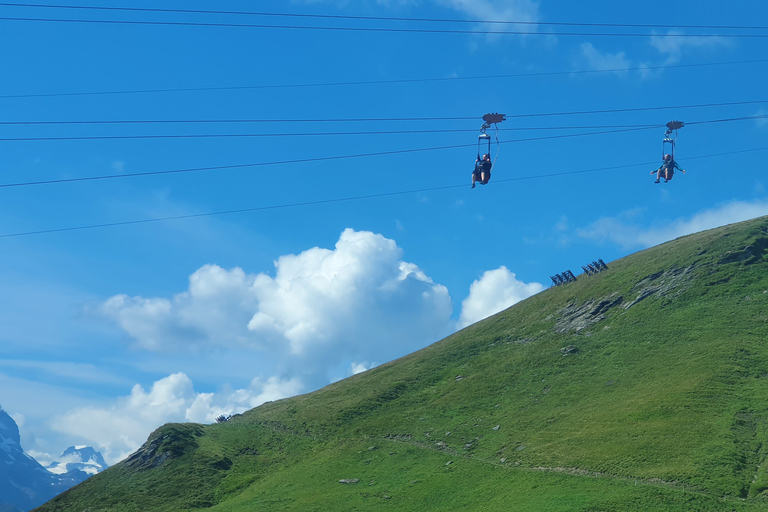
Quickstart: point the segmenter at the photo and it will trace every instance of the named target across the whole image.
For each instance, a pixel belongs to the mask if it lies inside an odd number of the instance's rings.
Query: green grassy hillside
[[[684,237],[608,264],[611,269],[541,293],[418,352],[309,394],[264,405],[217,425],[170,424],[157,430],[137,454],[41,507],[40,511],[175,511],[205,508],[217,512],[268,510],[325,511],[382,510],[647,511],[768,511],[768,328],[768,217]]]

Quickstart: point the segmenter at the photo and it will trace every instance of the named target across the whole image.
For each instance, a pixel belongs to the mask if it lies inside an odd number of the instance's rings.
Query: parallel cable
[[[209,124],[218,123],[222,124],[253,123],[336,123],[361,122],[369,123],[374,122],[423,122],[446,121],[481,121],[480,116],[435,117],[398,117],[358,118],[314,118],[292,119],[219,119],[165,120],[97,120],[75,121],[1,121],[0,125],[73,125],[149,124]],[[506,114],[506,119],[603,114],[701,108],[710,108],[726,106],[739,106],[763,104],[768,103],[768,99],[731,102],[708,103],[651,107],[620,108],[599,110],[533,113],[525,114]]]
[[[167,26],[196,27],[241,28],[292,30],[391,33],[444,34],[460,34],[540,36],[549,36],[608,37],[636,37],[697,38],[723,38],[756,39],[768,38],[768,34],[714,34],[710,33],[680,34],[676,33],[660,34],[647,33],[597,32],[542,32],[520,31],[488,30],[434,29],[399,28],[389,27],[356,27],[346,26],[340,27],[297,25],[253,24],[243,23],[160,21],[138,20],[97,20],[89,19],[14,17],[0,17],[0,21],[9,21],[96,24],[115,25],[144,25]]]
[[[219,170],[294,164],[362,158],[402,154],[407,154],[473,147],[475,143],[469,144],[450,145],[366,153],[320,157],[313,157],[298,159],[217,166],[189,168],[119,174],[114,174],[74,178],[68,178],[23,182],[0,184],[0,189],[17,187],[90,181],[150,176]],[[559,135],[502,141],[498,144],[526,142],[618,133],[622,132],[646,130],[651,128],[626,128],[628,129],[584,133]]]
[[[591,70],[582,70],[485,75],[460,77],[447,77],[357,81],[325,82],[285,84],[273,84],[234,86],[184,88],[166,88],[105,91],[93,91],[62,93],[43,93],[0,95],[0,99],[56,97],[137,94],[190,92],[226,91],[291,88],[301,88],[347,86],[396,84],[461,81],[548,76],[559,76],[579,74],[593,74],[688,68],[730,65],[757,64],[767,63],[768,59],[691,64],[682,64],[651,66],[644,66]]]
[[[68,178],[22,182],[0,184],[0,189],[5,188],[90,181],[160,175],[235,169],[327,161],[415,153],[474,147],[475,143],[454,145],[440,146],[355,154],[287,160],[226,165],[141,172],[92,176],[88,177]],[[497,141],[497,145],[505,144],[601,135],[655,129],[664,125],[643,125],[636,127],[632,127],[616,130],[571,134],[555,135],[503,141]],[[743,117],[693,122],[686,124],[693,125],[760,119],[768,118],[768,114]]]
[[[55,233],[76,231],[168,221],[235,214],[309,206],[333,203],[356,201],[410,194],[438,191],[467,187],[467,184],[442,186],[389,192],[302,202],[209,212],[162,217],[75,226],[4,234],[0,234],[0,239]],[[656,162],[645,162],[632,164],[579,170],[495,180],[494,184],[565,176],[652,165]],[[690,157],[686,159],[701,159],[768,150],[768,147],[757,148]]]
[[[349,136],[431,134],[454,133],[476,133],[478,130],[464,129],[440,129],[436,130],[407,130],[385,131],[335,132],[298,132],[276,133],[225,133],[203,134],[157,134],[135,135],[104,135],[82,136],[49,136],[27,137],[0,137],[0,142],[20,142],[63,141],[121,140],[212,138],[243,138],[286,137]],[[664,126],[663,124],[651,125],[639,125],[570,126],[556,127],[523,127],[502,129],[498,131],[531,131],[554,130],[582,130],[606,128],[614,129],[637,128],[659,128]]]
[[[13,7],[60,9],[132,12],[197,14],[204,14],[275,17],[288,17],[318,19],[332,19],[370,21],[393,21],[447,23],[478,24],[526,25],[533,26],[576,26],[622,28],[656,28],[735,29],[768,30],[768,26],[718,25],[688,25],[604,23],[562,22],[546,22],[522,20],[518,21],[506,20],[429,18],[340,15],[305,13],[286,13],[241,11],[150,8],[60,5],[40,4],[0,3],[0,6]]]
[[[224,134],[170,134],[83,136],[53,136],[0,138],[0,142],[6,142],[65,141],[120,140],[173,139],[218,138],[250,138],[273,137],[295,137],[377,135],[398,135],[456,133],[473,133],[478,130],[458,129],[444,129],[442,130],[410,130],[388,131],[340,132],[316,132],[304,133],[300,132],[286,133],[246,133]],[[642,129],[663,127],[663,124],[653,125],[644,125],[585,126],[557,127],[525,127],[500,129],[496,131],[529,131],[552,130],[569,130],[607,128],[617,129],[638,128]],[[757,115],[715,120],[687,122],[686,125],[694,125],[764,119],[768,118],[768,114]],[[496,142],[499,143],[497,135]]]

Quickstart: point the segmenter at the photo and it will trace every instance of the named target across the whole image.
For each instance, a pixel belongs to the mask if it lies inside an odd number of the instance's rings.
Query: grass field
[[[265,510],[329,511],[380,510],[649,511],[768,511],[768,328],[768,219],[762,218],[681,238],[611,263],[608,270],[541,293],[418,352],[311,393],[261,406],[217,425],[172,424],[160,428],[134,457],[92,478],[41,507],[40,511],[174,511],[206,508],[218,512]],[[565,356],[561,349],[571,346],[578,351]]]

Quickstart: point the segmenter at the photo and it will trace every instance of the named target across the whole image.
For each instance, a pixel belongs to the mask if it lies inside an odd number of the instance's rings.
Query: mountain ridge
[[[93,473],[80,470],[82,464],[75,464],[55,474],[46,469],[36,460],[25,452],[21,446],[18,426],[8,413],[0,407],[0,512],[20,512],[29,510],[51,499],[56,495],[88,478]],[[96,458],[102,457],[99,453],[88,447]]]

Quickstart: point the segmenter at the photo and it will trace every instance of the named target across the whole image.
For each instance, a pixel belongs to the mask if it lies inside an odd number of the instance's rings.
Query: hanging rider
[[[475,168],[472,174],[472,184],[471,188],[475,188],[477,182],[483,185],[487,184],[490,179],[492,163],[490,159],[490,154],[487,153],[482,156],[482,158],[478,155],[475,165]]]
[[[676,168],[678,170],[685,174],[687,172],[681,168],[674,160],[671,154],[665,154],[661,166],[657,170],[651,171],[651,175],[652,174],[656,173],[656,179],[655,183],[660,183],[660,178],[663,176],[665,180],[665,183],[672,179]]]

